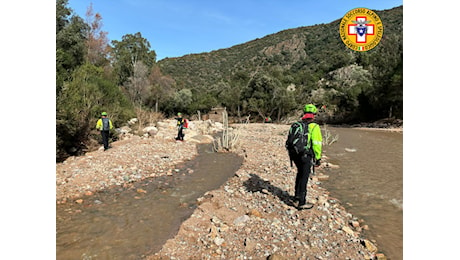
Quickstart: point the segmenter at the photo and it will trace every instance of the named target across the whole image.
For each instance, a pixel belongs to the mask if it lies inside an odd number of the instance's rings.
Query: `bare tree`
[[[147,95],[148,88],[150,84],[148,77],[148,69],[146,65],[141,61],[139,61],[134,64],[134,75],[128,79],[128,81],[125,87],[130,98],[133,103],[138,105],[138,106],[142,105],[144,100]]]
[[[109,48],[107,35],[108,33],[102,30],[103,23],[102,22],[102,16],[98,13],[94,14],[93,8],[91,3],[86,12],[86,22],[89,26],[89,30],[87,36],[86,44],[87,50],[87,55],[86,55],[88,62],[94,65],[106,65],[108,62],[108,58]]]
[[[155,108],[155,112],[158,112],[158,107],[161,100],[171,96],[174,92],[175,82],[171,77],[163,75],[159,67],[157,66],[153,66],[149,76],[149,80],[151,85],[149,92],[149,98],[153,103]]]

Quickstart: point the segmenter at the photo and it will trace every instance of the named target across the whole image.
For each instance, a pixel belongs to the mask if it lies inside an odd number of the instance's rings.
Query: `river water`
[[[380,251],[384,253],[390,260],[398,260],[403,259],[403,133],[377,130],[367,130],[352,128],[346,128],[326,127],[334,135],[338,135],[338,141],[329,146],[324,147],[324,154],[328,156],[331,163],[339,165],[339,169],[331,169],[327,173],[330,177],[328,181],[323,182],[322,186],[329,190],[332,196],[340,200],[345,208],[356,217],[364,220],[364,224],[369,225],[369,230],[363,232],[367,238],[375,240]]]
[[[173,176],[165,176],[134,183],[128,188],[113,188],[86,198],[81,205],[71,203],[56,205],[56,259],[63,260],[82,259],[86,260],[95,259],[125,260],[134,259],[140,259],[144,256],[159,251],[167,239],[171,238],[176,234],[181,223],[188,218],[196,207],[196,199],[203,196],[205,192],[216,189],[230,178],[241,166],[244,159],[232,153],[215,153],[211,151],[211,145],[198,145],[198,155],[192,160],[178,166]]]

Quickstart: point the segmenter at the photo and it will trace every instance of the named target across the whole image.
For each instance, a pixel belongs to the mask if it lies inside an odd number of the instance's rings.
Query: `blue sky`
[[[120,40],[123,35],[140,32],[144,38],[148,40],[152,49],[156,51],[158,61],[166,57],[178,57],[188,54],[206,52],[226,48],[287,29],[324,23],[328,23],[341,18],[345,13],[354,8],[363,7],[375,10],[389,9],[403,4],[403,0],[345,0],[325,0],[321,1],[301,0],[284,1],[280,0],[247,0],[219,1],[203,0],[199,1],[181,0],[69,0],[68,6],[74,10],[77,15],[84,18],[88,6],[92,3],[94,12],[102,15],[103,30],[107,32],[109,40]]]

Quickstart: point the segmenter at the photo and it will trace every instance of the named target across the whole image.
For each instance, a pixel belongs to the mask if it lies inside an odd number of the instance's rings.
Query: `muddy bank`
[[[294,193],[295,168],[291,168],[284,145],[288,125],[263,124],[249,124],[247,125],[234,125],[240,136],[237,153],[245,158],[243,164],[234,176],[218,189],[207,192],[204,196],[197,199],[197,206],[190,218],[183,223],[175,237],[167,241],[160,251],[146,258],[150,259],[264,259],[270,256],[278,256],[282,259],[304,259],[308,257],[318,259],[373,259],[378,255],[378,250],[373,243],[360,235],[366,224],[347,212],[336,198],[331,197],[326,190],[321,187],[321,181],[328,178],[320,168],[308,185],[308,199],[316,204],[313,209],[305,211],[297,211],[287,198]],[[78,203],[78,194],[90,194],[92,190],[104,189],[107,182],[112,182],[116,185],[121,185],[154,175],[175,174],[174,166],[182,161],[191,160],[196,153],[196,147],[192,142],[178,143],[166,139],[152,138],[140,138],[126,141],[105,152],[99,151],[87,155],[83,158],[75,158],[57,167],[57,203]],[[327,167],[327,158],[323,158],[323,167]],[[115,164],[110,163],[112,158],[119,158]],[[63,174],[73,172],[69,177]],[[97,162],[105,164],[101,167]]]

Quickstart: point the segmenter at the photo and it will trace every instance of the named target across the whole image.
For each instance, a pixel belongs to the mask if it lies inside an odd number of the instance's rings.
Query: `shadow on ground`
[[[267,194],[267,192],[268,192],[279,198],[282,202],[289,206],[294,206],[293,201],[292,203],[292,198],[287,191],[283,190],[280,188],[271,184],[269,181],[266,181],[261,178],[256,174],[250,174],[250,178],[243,183],[244,186],[248,192],[258,192]]]

